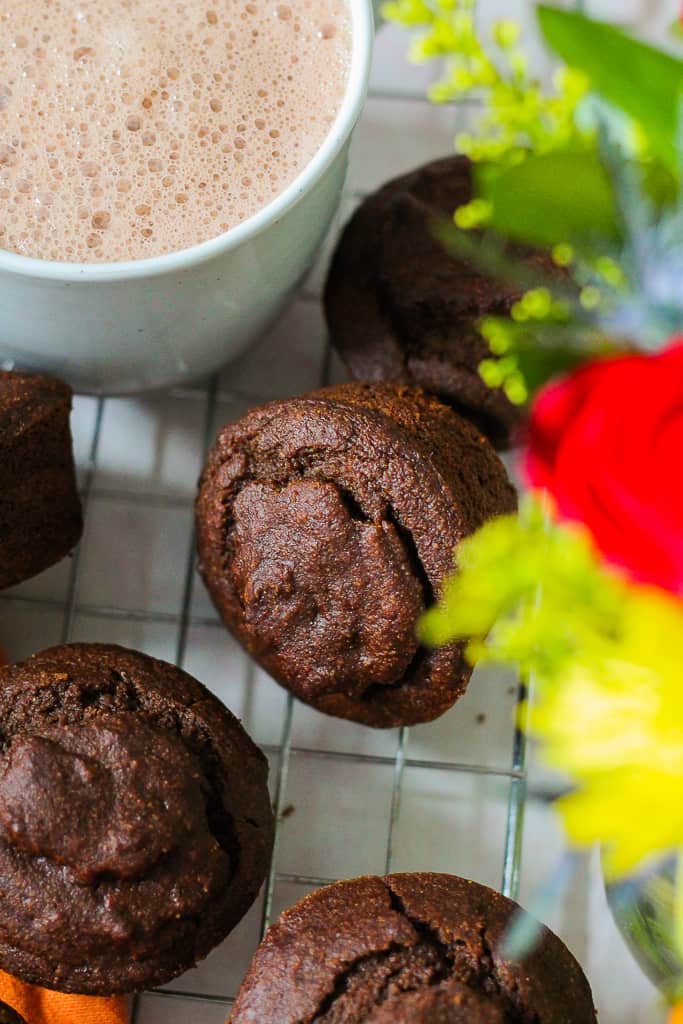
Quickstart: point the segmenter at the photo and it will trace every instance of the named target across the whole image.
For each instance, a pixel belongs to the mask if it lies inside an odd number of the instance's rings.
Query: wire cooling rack
[[[344,722],[325,723],[332,742],[320,747],[301,745],[294,738],[295,709],[305,710],[274,687],[270,697],[278,704],[279,736],[275,742],[260,744],[270,757],[276,824],[275,850],[258,912],[258,927],[252,925],[244,939],[248,955],[278,909],[312,889],[346,876],[344,871],[317,872],[289,870],[282,857],[283,831],[287,822],[297,817],[289,782],[293,763],[305,763],[306,771],[324,773],[328,764],[353,765],[357,789],[351,796],[359,805],[367,796],[366,780],[376,771],[382,776],[372,788],[372,805],[385,801],[387,814],[381,822],[373,820],[372,806],[355,823],[381,831],[381,843],[374,835],[367,863],[357,870],[382,872],[394,869],[398,858],[403,789],[406,773],[443,774],[449,779],[490,778],[503,785],[494,798],[498,804],[495,812],[505,824],[498,886],[511,896],[517,895],[521,857],[525,784],[525,744],[523,734],[510,725],[509,765],[415,756],[411,751],[411,734],[420,730],[401,729],[382,736],[382,747],[393,746],[392,752],[378,753],[344,748],[334,741],[335,732],[341,739],[348,726]],[[195,573],[194,534],[188,529],[181,550],[165,548],[163,558],[177,558],[176,574],[180,579],[181,599],[178,613],[88,603],[83,593],[91,588],[87,576],[94,557],[91,551],[95,518],[108,505],[128,505],[133,519],[144,510],[187,511],[188,500],[144,491],[104,488],[97,485],[99,461],[105,437],[108,400],[95,401],[88,455],[81,465],[81,488],[86,520],[85,540],[69,564],[63,599],[39,593],[40,585],[24,586],[1,595],[5,611],[0,636],[15,657],[55,641],[110,638],[125,642],[129,626],[164,626],[174,633],[171,660],[186,668],[193,629],[211,629],[224,639],[219,622],[195,612],[195,591],[202,586]],[[133,1024],[180,1021],[223,1022],[235,994],[225,976],[219,950],[207,990],[189,973],[183,983],[135,998]],[[195,393],[175,393],[175,401],[200,403],[203,419],[201,448],[204,452],[213,438],[219,406],[224,397],[215,378]],[[243,665],[246,686],[255,684],[256,670],[250,665]],[[330,353],[324,352],[322,383],[330,379]],[[42,632],[40,622],[47,617],[44,639],[32,644],[28,637]],[[464,799],[474,801],[480,789],[474,785]],[[485,711],[474,715],[483,730]],[[59,619],[58,636],[54,636],[54,620]],[[111,559],[105,560],[105,571],[112,569]],[[343,770],[338,781],[349,781]]]
[[[301,707],[269,681],[262,682],[272,688],[268,699],[277,707],[277,734],[269,743],[254,735],[270,758],[276,825],[275,850],[257,916],[244,936],[244,950],[248,955],[276,912],[311,889],[354,873],[391,871],[399,861],[403,790],[407,773],[442,774],[447,780],[490,779],[496,781],[495,814],[505,826],[498,877],[486,879],[511,895],[516,895],[520,870],[525,781],[525,746],[522,734],[513,730],[509,707],[508,765],[491,763],[484,757],[469,764],[438,755],[420,756],[411,749],[411,730],[403,729],[379,736],[380,744],[357,742],[344,749],[344,733],[355,728],[340,721],[325,722],[323,746],[295,740],[295,711],[312,718],[322,717]],[[14,658],[52,642],[107,638],[126,643],[132,623],[144,635],[146,627],[160,626],[173,633],[172,652],[165,645],[164,656],[191,670],[190,647],[197,642],[196,630],[212,630],[217,643],[226,642],[231,672],[241,674],[246,687],[255,685],[257,672],[235,649],[218,622],[196,609],[202,586],[195,573],[195,555],[189,496],[146,490],[144,477],[134,485],[102,486],[107,451],[115,450],[124,462],[132,440],[115,433],[118,412],[135,409],[135,401],[77,398],[75,420],[90,438],[86,457],[80,459],[81,489],[86,521],[83,543],[68,564],[61,594],[43,589],[50,575],[63,577],[64,567],[1,596],[6,613],[0,635]],[[367,816],[352,814],[354,825],[372,832],[369,851],[356,858],[358,866],[346,872],[341,864],[347,858],[319,856],[299,870],[292,849],[283,858],[283,830],[301,814],[300,800],[308,773],[324,777],[328,771],[331,779],[318,798],[333,794],[336,784],[352,786],[351,799],[359,806],[366,798],[369,779],[372,800]],[[223,1022],[240,978],[227,979],[219,950],[212,972],[192,972],[177,985],[135,999],[133,1024],[179,1021]],[[134,532],[146,515],[159,520],[154,556],[175,564],[170,572],[180,600],[177,612],[160,610],[153,599],[130,608],[131,591],[124,588],[126,599],[122,605],[102,603],[96,592],[109,573],[129,574],[138,548]],[[194,422],[201,418],[201,454],[205,452],[214,436],[224,406],[251,404],[252,396],[225,391],[225,379],[213,378],[204,386],[173,393],[166,402],[153,403],[146,429],[158,429],[167,406],[189,406]],[[131,532],[123,546],[132,545],[131,559],[115,564],[101,534],[122,527],[121,510]],[[326,341],[322,349],[320,385],[333,378],[330,354]],[[466,789],[464,799],[474,807],[478,787]],[[299,300],[303,307],[319,303],[312,291]],[[475,727],[485,731],[484,711],[475,712]],[[184,529],[167,529],[180,512]],[[233,700],[225,699],[234,711],[244,713]],[[272,398],[267,389],[253,400]],[[314,824],[314,806],[305,817]],[[119,546],[121,532],[108,543]],[[300,777],[291,784],[295,764]],[[348,843],[365,842],[349,834]],[[36,632],[41,637],[30,643],[28,636]],[[157,654],[148,644],[134,644]],[[450,780],[441,787],[448,797]],[[377,813],[384,802],[386,814]]]
[[[327,341],[319,303],[326,263],[340,227],[364,195],[389,178],[451,151],[453,137],[477,112],[476,103],[436,109],[424,100],[434,67],[410,68],[405,64],[406,36],[387,26],[380,33],[369,101],[355,138],[346,190],[337,220],[317,264],[291,308],[255,349],[215,378],[166,394],[135,399],[75,397],[73,425],[86,523],[82,544],[71,560],[0,596],[0,643],[15,660],[60,641],[87,640],[121,643],[177,663],[201,679],[234,711],[269,757],[277,826],[275,850],[263,894],[239,927],[203,964],[165,988],[134,999],[133,1024],[223,1024],[255,946],[272,918],[312,889],[342,877],[393,870],[440,870],[463,874],[517,896],[520,885],[527,788],[525,736],[513,723],[523,691],[514,679],[501,673],[477,670],[465,697],[439,721],[427,726],[379,732],[325,717],[291,699],[244,655],[221,626],[196,575],[191,501],[203,458],[219,427],[260,402],[302,392],[344,377]],[[556,855],[551,825],[529,806],[535,836],[525,856],[536,860],[546,846],[549,864]],[[488,17],[529,13],[527,0],[481,0],[480,9]],[[655,1020],[653,1016],[630,1015],[627,1001],[615,1016],[601,1015],[606,1024]],[[544,56],[538,49],[538,72],[545,74]]]

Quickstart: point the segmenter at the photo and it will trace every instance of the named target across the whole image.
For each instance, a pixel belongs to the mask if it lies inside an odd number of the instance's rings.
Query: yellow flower
[[[629,874],[648,858],[658,857],[683,845],[683,705],[681,641],[683,637],[683,605],[653,588],[630,588],[626,592],[620,635],[613,640],[606,638],[578,655],[566,669],[562,678],[539,686],[538,701],[531,711],[532,730],[541,742],[543,759],[570,774],[577,788],[557,803],[571,841],[582,846],[598,841],[604,843],[606,869],[611,878]]]
[[[556,523],[534,500],[525,500],[518,515],[492,519],[458,548],[458,571],[445,582],[439,604],[424,615],[419,626],[422,641],[436,646],[461,639],[468,640],[467,653],[472,662],[514,663],[525,680],[534,680],[528,718],[543,760],[570,776],[572,792],[557,803],[571,841],[579,846],[602,842],[609,876],[624,877],[648,861],[683,849],[683,602],[661,589],[635,585],[602,564],[585,530]],[[680,923],[683,951],[683,874]]]

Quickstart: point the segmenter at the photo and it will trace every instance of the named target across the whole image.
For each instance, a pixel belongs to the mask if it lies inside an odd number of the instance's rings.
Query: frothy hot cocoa
[[[351,52],[350,14],[345,0],[172,0],[6,0],[0,14],[0,248],[49,260],[95,262],[143,258],[179,250],[219,235],[264,207],[304,169],[324,141],[340,106],[346,88]]]

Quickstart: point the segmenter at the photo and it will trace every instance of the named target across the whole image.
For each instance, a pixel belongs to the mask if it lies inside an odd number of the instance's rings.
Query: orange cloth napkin
[[[127,1000],[122,998],[102,998],[82,996],[66,995],[47,990],[23,982],[0,971],[0,1000],[14,1009],[30,1024],[127,1024],[129,1017]],[[7,658],[0,648],[0,666],[7,663]]]
[[[127,1024],[129,1018],[127,1000],[120,998],[107,998],[67,995],[39,988],[22,982],[7,974],[0,972],[0,999],[21,1015],[30,1024]]]

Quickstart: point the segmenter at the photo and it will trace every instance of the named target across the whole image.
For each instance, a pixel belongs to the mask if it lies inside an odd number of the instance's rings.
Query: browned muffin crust
[[[0,903],[0,967],[28,982],[66,992],[108,995],[162,984],[192,966],[227,935],[255,899],[266,872],[272,847],[273,821],[267,786],[267,762],[232,714],[195,679],[171,665],[116,646],[77,644],[48,650],[23,663],[0,669],[0,876],[4,895]]]
[[[560,939],[541,925],[538,944],[522,963],[509,960],[501,950],[502,941],[518,905],[484,886],[450,875],[424,873],[361,878],[334,884],[309,895],[283,914],[270,929],[253,958],[230,1017],[230,1024],[385,1024],[389,1021],[434,1024],[592,1024],[597,1020],[588,983],[580,967]]]
[[[220,433],[203,474],[197,502],[199,570],[226,625],[263,667],[300,699],[327,713],[382,728],[431,721],[450,707],[464,691],[471,672],[459,644],[430,652],[420,647],[414,632],[418,617],[439,592],[458,543],[490,517],[515,510],[515,496],[500,460],[484,437],[444,405],[414,389],[382,385],[349,384],[255,409]]]
[[[364,200],[344,230],[332,262],[325,290],[325,308],[331,339],[355,379],[418,385],[433,393],[476,424],[497,447],[507,447],[521,414],[501,389],[489,388],[478,373],[479,363],[491,354],[476,325],[483,315],[506,315],[521,294],[520,288],[491,278],[465,259],[449,256],[433,234],[433,224],[450,219],[454,210],[472,199],[472,176],[470,160],[463,156],[453,156],[433,162],[390,182]],[[550,262],[543,254],[524,252],[524,262],[549,270]]]
[[[78,543],[82,529],[81,508],[77,488],[69,423],[72,392],[66,385],[50,377],[0,371],[0,589],[14,585],[42,571],[60,560]]]
[[[14,1010],[5,1003],[0,1003],[0,1024],[26,1024],[26,1021]]]
[[[383,1002],[367,1019],[367,1024],[506,1024],[506,1007],[504,1001],[493,996],[481,994],[465,985],[449,980],[412,992],[403,992]]]

